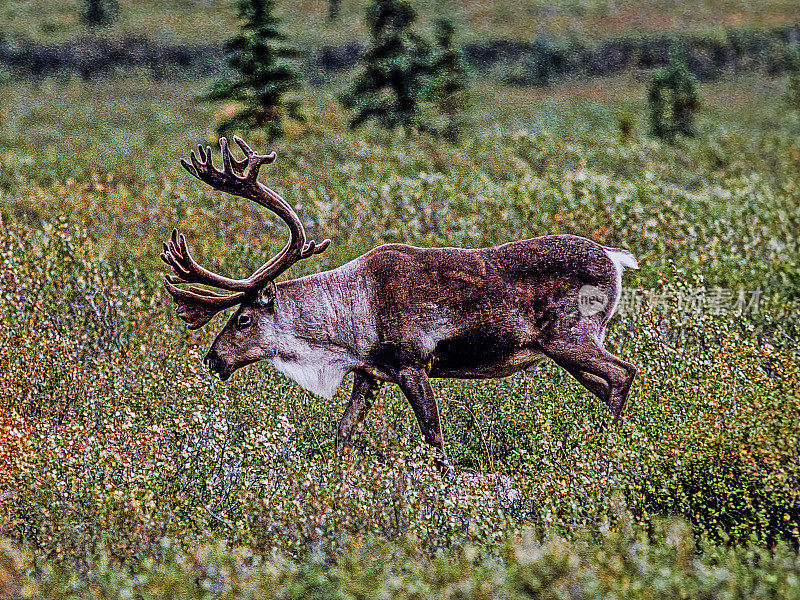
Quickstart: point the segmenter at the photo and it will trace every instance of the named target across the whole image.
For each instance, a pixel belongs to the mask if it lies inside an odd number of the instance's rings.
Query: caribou
[[[635,366],[610,353],[603,344],[607,326],[618,305],[624,268],[639,269],[637,260],[626,250],[608,247],[575,235],[548,235],[481,249],[411,247],[404,244],[384,244],[337,268],[277,283],[276,278],[297,262],[324,251],[331,241],[308,241],[299,216],[280,194],[258,181],[260,166],[274,162],[275,153],[257,154],[237,135],[234,140],[244,153],[244,160],[233,157],[225,138],[220,139],[222,168],[214,166],[210,147],[200,147],[181,163],[190,174],[216,189],[254,201],[276,214],[289,228],[289,240],[282,249],[246,279],[232,279],[210,271],[198,264],[189,252],[184,235],[174,229],[160,257],[174,271],[165,277],[165,286],[177,305],[177,312],[191,330],[204,326],[218,311],[237,306],[203,360],[210,371],[225,380],[243,366],[265,359],[309,392],[331,399],[348,374],[353,373],[353,389],[336,433],[337,452],[341,452],[372,405],[382,382],[396,383],[412,407],[426,443],[434,448],[441,467],[452,470],[445,448],[437,403],[430,378],[478,379],[504,377],[551,359],[609,407],[613,424],[621,418],[636,371]]]

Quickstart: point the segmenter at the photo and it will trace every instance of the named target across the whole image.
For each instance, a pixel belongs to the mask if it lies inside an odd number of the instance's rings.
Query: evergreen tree
[[[328,21],[334,21],[338,18],[340,10],[341,4],[341,0],[329,0],[328,13]]]
[[[458,141],[459,131],[459,116],[467,106],[467,93],[469,77],[469,72],[461,53],[454,45],[455,27],[451,19],[443,18],[436,21],[435,38],[435,44],[429,65],[430,75],[425,96],[435,103],[440,113],[446,117],[446,123],[443,134],[445,138],[455,145]]]
[[[403,127],[407,131],[419,125],[419,103],[429,70],[428,59],[429,45],[411,30],[416,14],[407,0],[373,0],[367,9],[367,21],[371,36],[371,46],[363,58],[363,70],[357,77],[348,93],[341,98],[345,107],[357,110],[350,122],[350,127],[355,128],[367,120],[374,119],[381,125],[387,128]]]
[[[244,22],[238,35],[226,42],[225,48],[229,55],[228,63],[238,75],[233,78],[219,80],[213,84],[211,90],[200,99],[209,101],[228,100],[240,103],[242,108],[219,124],[217,129],[220,134],[252,127],[266,128],[270,139],[274,139],[284,134],[283,119],[289,117],[302,121],[299,112],[299,101],[284,101],[284,93],[299,87],[298,76],[287,60],[297,54],[295,50],[284,43],[285,37],[280,29],[280,21],[274,14],[274,0],[237,0],[238,15]]]
[[[684,55],[676,45],[670,52],[670,60],[668,65],[656,71],[652,80],[649,91],[650,134],[673,143],[677,134],[693,137],[696,133],[694,126],[694,115],[699,105],[696,79],[689,70]]]
[[[109,24],[116,18],[119,9],[117,0],[84,0],[80,16],[82,22],[86,25],[93,27],[103,26]]]

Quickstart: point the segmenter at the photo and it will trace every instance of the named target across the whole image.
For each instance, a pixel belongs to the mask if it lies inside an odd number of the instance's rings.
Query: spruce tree
[[[329,0],[328,11],[328,21],[334,21],[338,18],[341,6],[341,0]]]
[[[461,52],[455,47],[453,40],[456,31],[452,20],[444,17],[436,21],[435,34],[435,43],[429,64],[430,74],[425,95],[426,99],[430,100],[435,103],[438,110],[446,119],[446,124],[442,133],[447,140],[454,144],[458,143],[459,131],[459,117],[467,105],[467,93],[469,77],[469,72]]]
[[[227,100],[240,103],[242,108],[219,124],[217,130],[221,134],[252,127],[265,128],[270,139],[274,139],[284,134],[283,121],[287,116],[300,120],[298,101],[286,101],[283,94],[299,86],[298,76],[287,60],[298,53],[284,42],[286,38],[280,29],[280,21],[274,14],[275,0],[237,0],[238,16],[243,22],[240,33],[225,43],[229,64],[236,73],[235,77],[216,81],[209,92],[200,99],[210,101]]]
[[[694,115],[699,105],[697,90],[697,80],[689,70],[684,55],[676,45],[670,52],[670,60],[668,65],[656,71],[651,82],[649,92],[650,134],[673,143],[678,133],[692,138],[696,133],[694,126]]]
[[[348,92],[341,98],[346,108],[355,109],[355,114],[349,123],[352,129],[373,118],[382,126],[388,128],[403,127],[407,132],[419,125],[419,103],[429,69],[428,60],[429,48],[427,43],[411,30],[416,14],[407,0],[372,0],[367,11],[367,21],[371,37],[371,45],[362,60],[363,68]]]
[[[106,25],[112,22],[118,14],[119,8],[117,0],[84,0],[82,9],[80,15],[81,21],[86,25],[92,27],[97,27]]]

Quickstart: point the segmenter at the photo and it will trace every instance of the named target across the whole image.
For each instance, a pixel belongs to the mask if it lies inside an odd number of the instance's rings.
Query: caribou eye
[[[252,321],[250,315],[240,315],[237,320],[237,327],[240,329],[244,329],[250,326]]]

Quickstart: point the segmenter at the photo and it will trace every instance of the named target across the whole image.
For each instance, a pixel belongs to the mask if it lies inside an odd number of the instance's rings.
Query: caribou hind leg
[[[604,378],[582,370],[564,362],[562,364],[555,361],[566,370],[580,383],[589,391],[596,396],[608,406],[610,406],[610,399],[611,389],[608,381]]]
[[[565,336],[558,336],[542,347],[544,353],[576,378],[583,386],[607,405],[612,415],[612,424],[616,424],[620,419],[627,402],[630,388],[637,371],[635,366],[617,357],[606,350],[600,341],[600,337],[591,325],[580,326]]]

